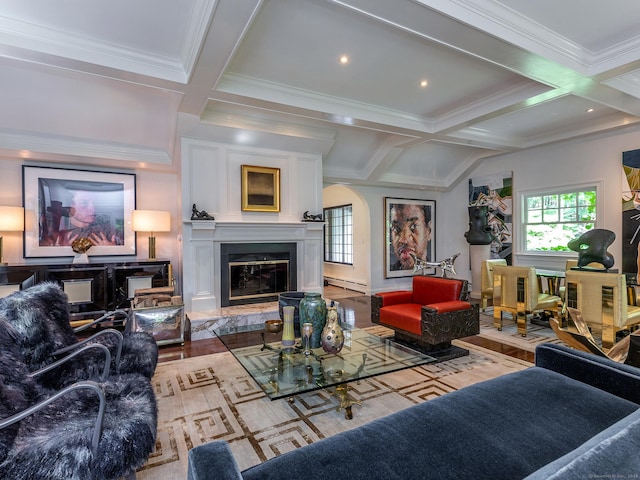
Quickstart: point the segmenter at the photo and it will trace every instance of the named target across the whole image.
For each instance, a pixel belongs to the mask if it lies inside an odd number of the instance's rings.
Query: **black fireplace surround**
[[[237,305],[275,301],[281,292],[296,290],[297,286],[297,243],[269,243],[221,243],[221,294],[220,303],[222,307]]]

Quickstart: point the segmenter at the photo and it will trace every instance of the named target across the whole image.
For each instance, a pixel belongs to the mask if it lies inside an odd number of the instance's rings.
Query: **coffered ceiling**
[[[450,189],[482,158],[635,124],[640,120],[640,3],[636,0],[221,0],[0,0],[0,149],[9,156],[146,168],[175,168],[181,136],[322,154],[325,182]]]

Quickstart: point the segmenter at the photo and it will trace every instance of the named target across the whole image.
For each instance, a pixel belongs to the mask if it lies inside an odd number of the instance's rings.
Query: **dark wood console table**
[[[161,260],[136,261],[101,263],[75,264],[0,265],[0,298],[15,291],[24,289],[44,281],[54,281],[60,284],[69,297],[69,301],[72,321],[98,318],[107,312],[117,309],[128,310],[136,289],[168,286],[170,282],[170,262]]]

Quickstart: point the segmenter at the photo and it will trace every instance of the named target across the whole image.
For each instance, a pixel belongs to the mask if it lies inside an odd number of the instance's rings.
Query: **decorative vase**
[[[285,306],[283,309],[283,319],[284,325],[281,342],[283,347],[293,347],[295,343],[294,322],[294,316],[295,306]]]
[[[307,356],[311,354],[311,338],[313,334],[313,323],[303,323],[301,327],[302,343],[303,355]]]
[[[300,330],[299,309],[300,303],[304,296],[304,292],[298,291],[290,291],[286,292],[283,292],[278,295],[279,309],[280,317],[284,322],[284,316],[283,309],[287,306],[294,306],[294,311],[293,317],[294,325],[294,332],[297,339],[301,334]]]
[[[304,297],[300,303],[299,310],[300,324],[301,326],[306,323],[311,323],[313,326],[313,332],[311,338],[311,343],[310,348],[319,348],[321,344],[320,338],[326,322],[326,316],[327,310],[325,300],[322,298],[320,293],[310,292],[306,292]]]
[[[322,331],[321,340],[321,345],[324,351],[331,354],[336,354],[340,352],[344,344],[344,334],[340,325],[337,307],[331,306],[327,308],[326,324]]]

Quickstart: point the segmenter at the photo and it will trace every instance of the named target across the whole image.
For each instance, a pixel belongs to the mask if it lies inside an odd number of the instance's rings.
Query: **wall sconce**
[[[156,249],[154,232],[169,232],[171,228],[170,212],[166,211],[140,210],[134,210],[132,213],[132,229],[136,232],[150,232],[149,241],[149,259],[152,260],[156,259]]]
[[[0,232],[20,231],[24,231],[24,207],[0,206]],[[4,261],[3,248],[3,237],[0,235],[0,264],[5,265],[8,263]]]

